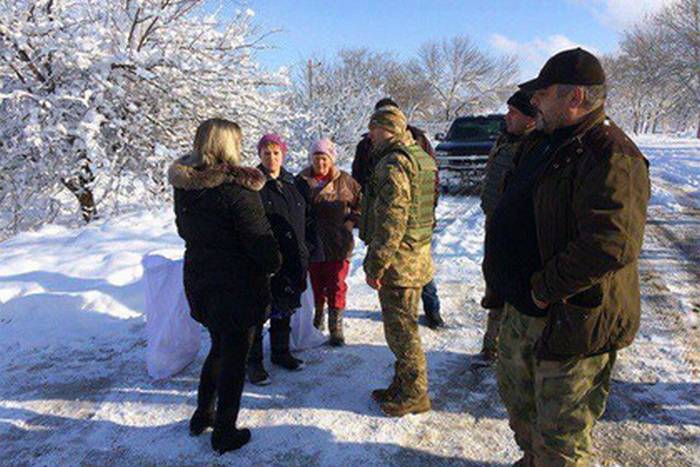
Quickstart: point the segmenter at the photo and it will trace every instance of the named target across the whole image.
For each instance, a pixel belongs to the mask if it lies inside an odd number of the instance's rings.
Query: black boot
[[[291,329],[289,325],[290,319],[285,317],[284,319],[272,319],[270,329],[271,359],[272,363],[291,371],[301,371],[304,367],[304,362],[294,357],[290,352],[289,346]]]
[[[220,454],[239,449],[250,441],[251,437],[251,433],[249,429],[234,429],[228,430],[216,430],[212,433],[211,442],[212,449]]]
[[[246,372],[250,383],[255,385],[262,386],[269,385],[271,381],[268,374],[265,369],[263,363],[263,351],[262,328],[262,324],[257,326],[254,339],[248,355]]]
[[[430,312],[426,311],[425,314],[428,327],[434,330],[445,327],[445,323],[440,314],[439,310],[434,310]]]
[[[256,332],[255,327],[251,327],[243,332],[232,332],[224,335],[221,344],[221,367],[217,387],[217,393],[218,399],[216,411],[216,418],[211,438],[211,447],[220,454],[238,449],[250,441],[251,434],[249,429],[240,429],[236,427],[244,383],[247,357]]]
[[[249,382],[254,385],[259,386],[265,386],[271,384],[271,380],[262,362],[249,362],[247,366],[247,374]]]
[[[343,330],[342,317],[344,310],[340,309],[333,308],[329,308],[329,328],[330,334],[329,345],[337,347],[345,345],[345,338],[344,340]]]
[[[209,427],[213,428],[215,421],[215,415],[213,409],[212,411],[200,410],[198,407],[195,411],[189,423],[190,436],[198,436],[204,432]]]
[[[315,328],[321,331],[325,331],[325,320],[324,303],[315,303],[315,312],[313,322]]]

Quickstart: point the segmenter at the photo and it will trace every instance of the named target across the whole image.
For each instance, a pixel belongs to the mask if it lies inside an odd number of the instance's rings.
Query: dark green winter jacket
[[[572,136],[559,146],[537,184],[533,196],[538,242],[543,268],[532,276],[531,283],[534,294],[540,300],[550,303],[547,326],[539,342],[539,357],[546,359],[560,359],[598,354],[626,347],[633,341],[640,324],[640,290],[638,272],[638,260],[642,244],[650,191],[648,162],[633,142],[607,117],[602,107],[586,117]]]

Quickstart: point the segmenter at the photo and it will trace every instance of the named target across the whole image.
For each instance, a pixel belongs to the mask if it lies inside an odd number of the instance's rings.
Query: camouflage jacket
[[[364,270],[368,277],[380,279],[383,285],[397,287],[422,287],[432,279],[434,272],[430,243],[434,218],[434,179],[437,169],[433,160],[417,145],[407,147],[397,144],[383,151],[372,175],[363,200],[360,233],[368,248],[364,263]]]
[[[518,150],[523,140],[523,136],[515,136],[504,132],[498,139],[490,152],[480,198],[481,198],[481,206],[483,211],[487,217],[491,215],[500,199],[503,188],[503,181],[506,173],[514,168],[514,156]]]

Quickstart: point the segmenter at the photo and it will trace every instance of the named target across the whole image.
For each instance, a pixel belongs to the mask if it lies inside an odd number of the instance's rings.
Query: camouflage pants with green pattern
[[[399,288],[384,286],[379,291],[379,299],[381,305],[385,336],[389,347],[396,357],[394,378],[392,384],[398,391],[397,396],[403,399],[415,399],[427,393],[428,386],[427,379],[427,366],[424,351],[423,353],[418,327],[418,307],[420,299],[421,288]]]
[[[604,412],[610,386],[611,371],[616,357],[615,352],[584,358],[574,358],[562,361],[542,361],[535,358],[535,344],[545,327],[546,319],[526,316],[506,303],[499,338],[499,356],[497,370],[499,392],[508,412],[510,425],[515,434],[516,442],[531,462],[524,465],[545,466],[586,466],[592,463],[592,450],[591,431],[596,421]]]

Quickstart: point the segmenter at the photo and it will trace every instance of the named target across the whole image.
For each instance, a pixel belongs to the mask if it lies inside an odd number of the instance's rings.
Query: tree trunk
[[[79,175],[69,178],[61,180],[64,186],[70,190],[72,194],[76,197],[79,203],[80,211],[84,221],[88,223],[98,218],[98,214],[92,190],[90,185],[94,180],[94,176],[88,162],[81,169]]]
[[[698,117],[698,124],[697,128],[696,137],[698,139],[700,139],[700,114]]]

